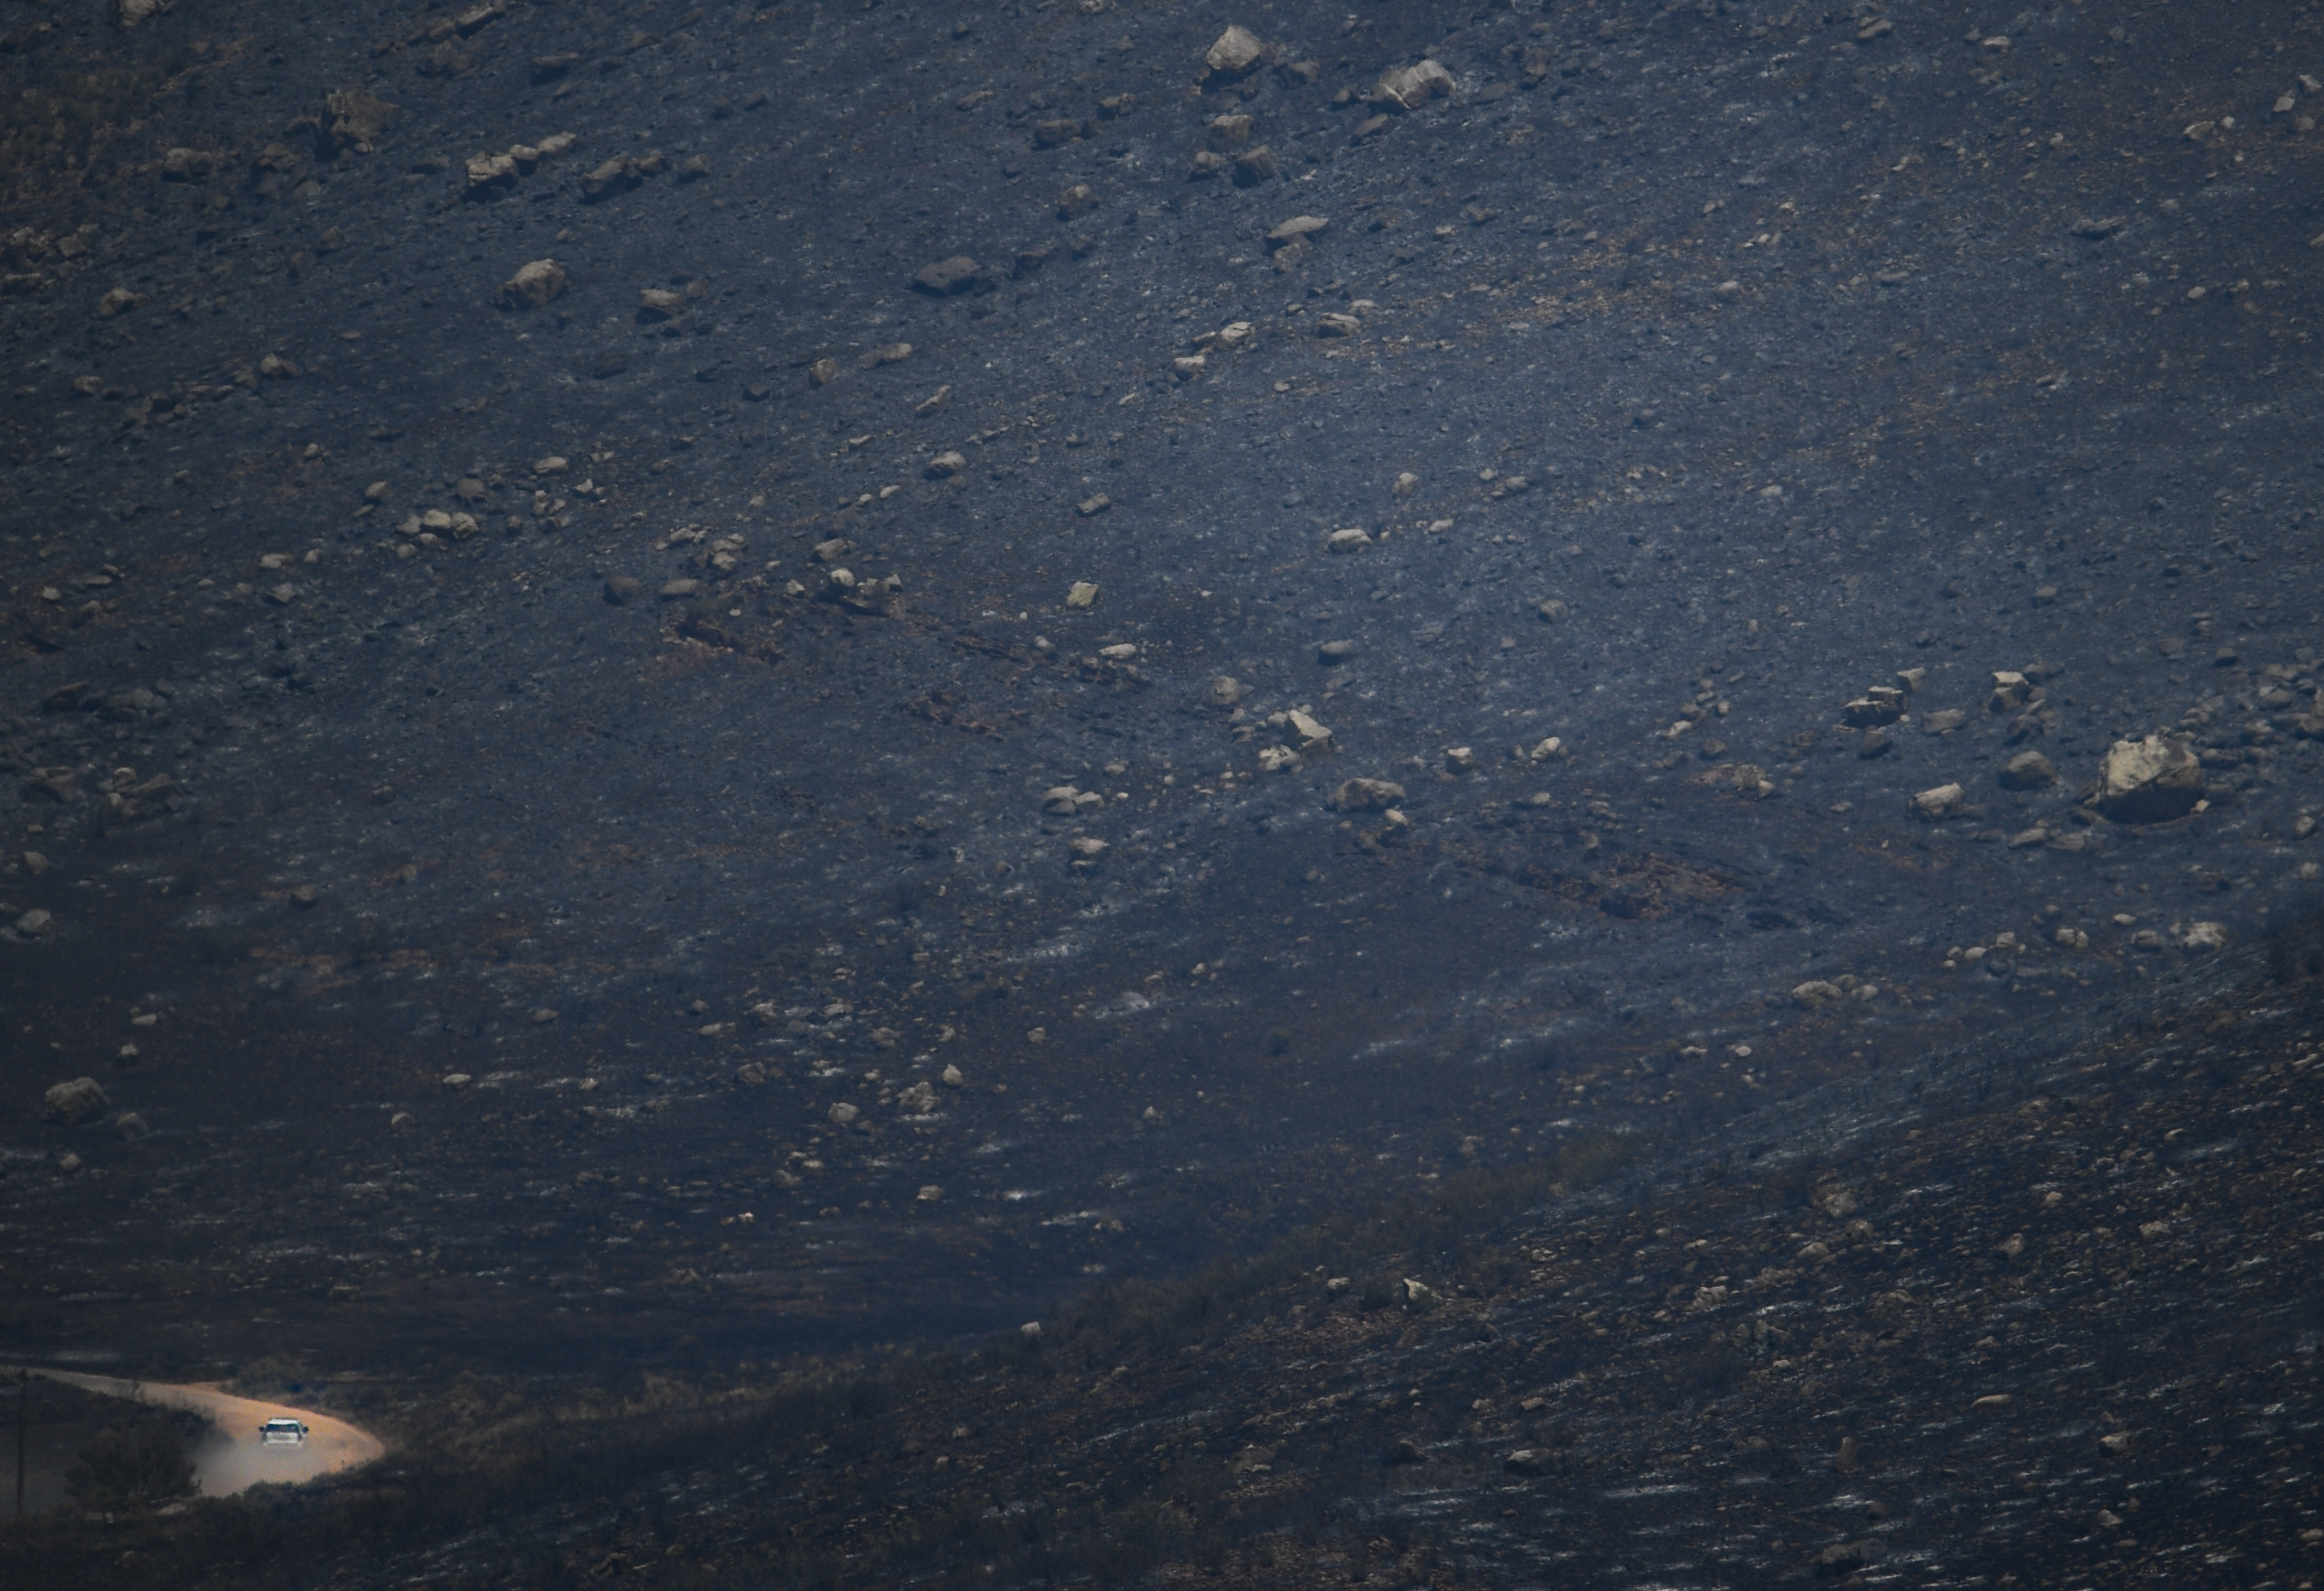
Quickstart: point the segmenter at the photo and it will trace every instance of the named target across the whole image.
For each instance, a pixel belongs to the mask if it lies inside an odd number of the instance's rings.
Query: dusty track
[[[235,1396],[211,1385],[160,1383],[33,1367],[32,1373],[98,1394],[134,1400],[158,1407],[192,1411],[212,1422],[213,1431],[192,1456],[202,1492],[210,1496],[232,1495],[259,1483],[300,1483],[369,1463],[385,1455],[382,1441],[352,1425],[318,1411]],[[309,1427],[308,1439],[300,1447],[260,1448],[257,1431],[266,1420],[284,1418],[300,1420]]]

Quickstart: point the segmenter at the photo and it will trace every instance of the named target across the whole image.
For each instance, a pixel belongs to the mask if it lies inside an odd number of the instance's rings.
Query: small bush
[[[103,1431],[66,1474],[66,1487],[75,1502],[86,1508],[115,1510],[155,1506],[192,1494],[196,1476],[186,1451],[190,1425],[199,1429],[199,1421],[162,1412],[127,1429],[115,1428]]]

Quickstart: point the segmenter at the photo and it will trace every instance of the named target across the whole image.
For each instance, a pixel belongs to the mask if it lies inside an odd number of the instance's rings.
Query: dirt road
[[[344,1421],[316,1411],[235,1396],[211,1385],[160,1383],[34,1367],[32,1373],[98,1394],[138,1401],[158,1407],[189,1410],[210,1420],[213,1429],[191,1455],[201,1492],[209,1496],[231,1495],[259,1483],[299,1483],[374,1461],[386,1451],[378,1438]],[[265,1420],[286,1418],[299,1420],[309,1429],[305,1441],[298,1446],[260,1446],[258,1429]]]

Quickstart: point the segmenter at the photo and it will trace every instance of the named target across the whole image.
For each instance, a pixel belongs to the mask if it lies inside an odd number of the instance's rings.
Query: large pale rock
[[[1404,111],[1416,110],[1439,96],[1450,95],[1455,83],[1449,70],[1433,60],[1425,60],[1414,66],[1390,69],[1379,79],[1375,93],[1375,100]]]
[[[2119,740],[2108,751],[2102,765],[2096,803],[2104,816],[2116,822],[2135,823],[2167,821],[2187,815],[2201,798],[2203,785],[2201,763],[2184,740],[2151,735],[2139,741]]]
[[[1268,52],[1267,46],[1253,33],[1240,25],[1230,25],[1205,54],[1204,63],[1209,72],[1216,76],[1233,79],[1247,75],[1263,63]]]

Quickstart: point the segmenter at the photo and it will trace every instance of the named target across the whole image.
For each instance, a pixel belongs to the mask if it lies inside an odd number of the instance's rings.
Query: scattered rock
[[[1100,492],[1076,504],[1076,513],[1083,517],[1092,517],[1105,512],[1112,505],[1111,497],[1106,494]]]
[[[1222,708],[1231,708],[1237,707],[1248,694],[1246,687],[1231,676],[1220,675],[1212,680],[1208,696],[1213,706]]]
[[[1845,992],[1833,983],[1821,980],[1812,980],[1796,985],[1790,992],[1794,1004],[1805,1009],[1815,1010],[1828,1004],[1838,1003],[1845,997]]]
[[[2054,764],[2043,753],[2027,751],[2013,756],[1998,775],[1999,782],[2006,788],[2017,791],[2040,789],[2056,783],[2061,776]]]
[[[124,1112],[115,1117],[114,1123],[115,1131],[121,1139],[127,1142],[136,1142],[150,1136],[152,1131],[141,1115],[133,1112]]]
[[[1305,240],[1326,229],[1330,225],[1328,217],[1308,215],[1301,215],[1281,223],[1268,232],[1267,241],[1271,248],[1278,248]]]
[[[1269,146],[1262,145],[1242,152],[1234,157],[1232,180],[1237,187],[1250,187],[1281,176],[1280,162]]]
[[[1362,328],[1360,321],[1351,315],[1341,312],[1326,312],[1317,318],[1314,335],[1323,338],[1351,337],[1360,334]]]
[[[15,933],[27,938],[39,938],[49,932],[53,925],[52,914],[45,909],[34,908],[21,914],[14,921],[14,927]]]
[[[1418,109],[1438,97],[1451,94],[1455,85],[1450,71],[1431,58],[1410,67],[1390,69],[1379,79],[1373,97],[1375,101],[1406,112]]]
[[[1514,1451],[1503,1462],[1503,1468],[1509,1473],[1525,1475],[1540,1475],[1548,1473],[1552,1466],[1550,1454],[1543,1450],[1527,1448]]]
[[[1874,687],[1863,697],[1849,702],[1844,710],[1845,722],[1852,727],[1866,728],[1884,726],[1897,722],[1904,714],[1904,690],[1891,687]]]
[[[329,93],[325,97],[326,136],[333,154],[346,151],[370,154],[399,106],[359,88]]]
[[[924,469],[927,478],[935,479],[946,478],[966,468],[968,461],[963,454],[955,450],[948,450],[933,457]]]
[[[856,1123],[861,1114],[860,1108],[852,1103],[839,1102],[831,1105],[826,1113],[826,1118],[831,1124],[841,1127],[845,1127]]]
[[[1065,190],[1056,204],[1056,215],[1060,221],[1072,221],[1097,208],[1098,200],[1093,190],[1087,183],[1076,183]]]
[[[85,1076],[49,1087],[44,1095],[44,1113],[50,1121],[61,1124],[75,1125],[95,1119],[110,1108],[109,1096],[94,1078]]]
[[[1852,1575],[1877,1560],[1877,1549],[1874,1543],[1864,1541],[1835,1543],[1822,1549],[1812,1560],[1812,1571],[1820,1577],[1837,1577]]]
[[[1360,528],[1349,528],[1333,531],[1327,535],[1325,542],[1327,551],[1334,553],[1348,553],[1373,545],[1374,540],[1368,532]]]
[[[2227,933],[2224,925],[2217,921],[2204,920],[2190,924],[2179,941],[2182,948],[2205,951],[2224,949],[2227,942]]]
[[[1249,143],[1255,128],[1255,119],[1248,114],[1230,114],[1213,118],[1206,126],[1204,135],[1205,143],[1210,149],[1224,154]]]
[[[1069,588],[1065,599],[1068,608],[1084,609],[1092,607],[1100,596],[1100,587],[1097,583],[1086,581],[1076,581]]]
[[[1230,25],[1210,48],[1204,58],[1207,77],[1230,80],[1237,79],[1258,69],[1268,56],[1268,47],[1254,34],[1240,25]]]
[[[1347,812],[1388,809],[1405,800],[1406,791],[1401,785],[1388,781],[1366,778],[1351,778],[1345,781],[1333,791],[1330,804],[1333,810]]]
[[[914,275],[913,285],[918,290],[940,296],[961,293],[972,290],[978,278],[979,267],[973,258],[964,255],[956,255],[927,264]]]
[[[1966,807],[1966,792],[1960,783],[1950,783],[1920,791],[1911,799],[1911,807],[1915,815],[1926,819],[1940,820],[1960,815]]]
[[[117,286],[106,293],[99,301],[97,312],[101,319],[112,319],[134,309],[143,302],[142,297],[124,287]]]
[[[2121,740],[2110,748],[2103,763],[2094,804],[2106,818],[2119,823],[2166,822],[2188,815],[2203,797],[2203,773],[2200,763],[2184,738],[2151,735],[2139,741]]]
[[[826,385],[838,377],[840,368],[836,361],[829,357],[822,357],[814,361],[808,367],[810,378],[816,386]]]

